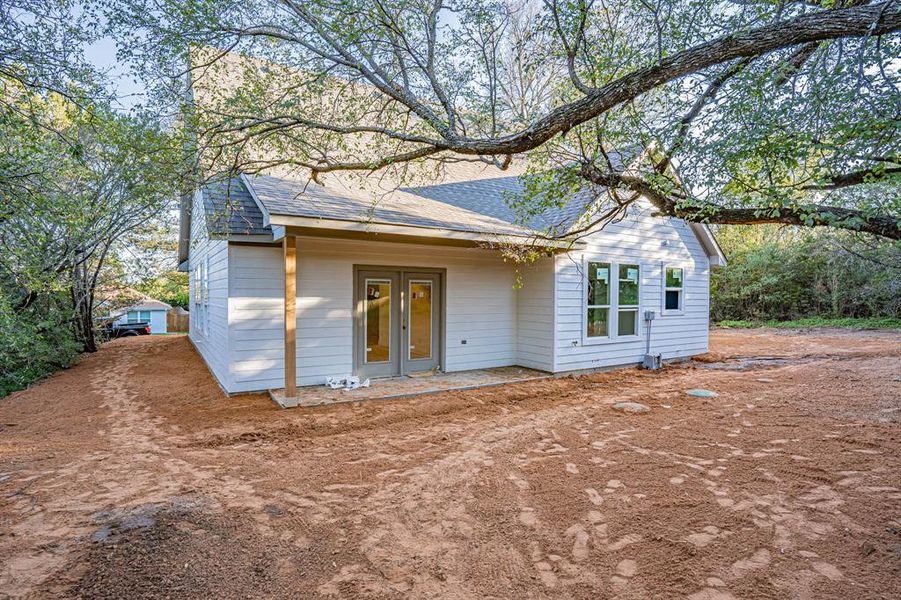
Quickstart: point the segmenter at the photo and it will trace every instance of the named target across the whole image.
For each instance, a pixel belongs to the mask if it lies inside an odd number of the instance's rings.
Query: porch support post
[[[285,346],[284,350],[285,380],[284,392],[286,400],[296,398],[297,393],[296,388],[296,240],[294,236],[288,235],[283,240],[285,286],[284,301],[284,338]]]

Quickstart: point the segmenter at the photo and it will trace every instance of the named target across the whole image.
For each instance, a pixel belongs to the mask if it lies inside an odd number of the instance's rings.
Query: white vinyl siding
[[[585,238],[586,248],[556,258],[556,320],[555,371],[559,372],[634,364],[641,362],[645,349],[644,310],[653,310],[657,314],[651,329],[651,352],[662,354],[664,359],[687,357],[706,352],[708,348],[709,304],[709,260],[690,227],[681,220],[652,217],[650,205],[643,203],[621,222],[609,224],[602,230]],[[640,285],[638,336],[609,337],[602,343],[588,343],[585,336],[586,314],[584,265],[588,261],[609,262],[615,265],[638,265]],[[684,268],[683,312],[662,317],[663,299],[663,271],[666,265]]]
[[[531,265],[525,265],[520,268],[520,277],[521,285],[517,292],[517,365],[547,371],[554,371],[554,297],[555,285],[554,258],[547,257],[540,259]]]
[[[228,242],[209,238],[204,221],[201,193],[196,192],[192,209],[191,238],[189,250],[189,268],[190,320],[189,337],[222,387],[230,393],[232,384],[229,374],[228,353]]]
[[[347,376],[353,371],[353,265],[374,265],[445,269],[446,329],[444,333],[444,367],[447,372],[517,364],[517,308],[514,269],[496,254],[486,250],[300,237],[297,241],[297,364],[299,385],[323,384],[326,377]],[[233,392],[283,387],[283,304],[284,290],[282,252],[281,248],[231,245],[229,249],[231,270],[229,288],[229,327],[231,335],[230,357]]]
[[[670,359],[706,352],[708,342],[709,260],[691,229],[680,220],[652,217],[646,207],[584,239],[585,247],[516,269],[490,250],[307,237],[297,239],[297,365],[299,385],[319,385],[329,376],[345,376],[353,372],[353,265],[438,269],[447,269],[443,288],[445,327],[442,338],[443,368],[448,371],[515,365],[557,372],[634,364],[640,362],[645,350],[643,314],[646,309],[658,313],[652,327],[651,351]],[[197,306],[210,317],[206,327],[192,311],[191,338],[222,385],[231,393],[279,388],[284,385],[283,308],[284,289],[282,248],[278,246],[235,244],[207,239],[199,212],[195,211],[190,260],[192,310]],[[585,265],[590,261],[610,263],[609,334],[603,342],[586,343]],[[662,316],[665,266],[683,267],[682,313]],[[627,304],[618,297],[620,266],[639,269],[639,305]],[[636,310],[638,336],[621,333],[617,323],[623,310]]]

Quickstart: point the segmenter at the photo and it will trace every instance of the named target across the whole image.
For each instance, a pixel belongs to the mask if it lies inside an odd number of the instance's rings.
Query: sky
[[[121,63],[117,60],[115,42],[110,38],[101,38],[85,48],[85,56],[87,60],[108,77],[113,90],[117,97],[117,109],[127,111],[144,102],[146,98],[144,85],[138,82],[127,64]]]

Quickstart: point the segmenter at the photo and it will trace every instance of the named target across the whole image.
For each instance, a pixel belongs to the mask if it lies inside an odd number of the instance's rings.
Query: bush
[[[717,327],[743,329],[762,327],[770,327],[788,329],[822,327],[857,329],[901,329],[901,319],[893,318],[845,318],[833,319],[818,317],[809,318],[786,321],[757,321],[735,320],[724,320],[717,323]]]
[[[188,274],[175,271],[169,271],[151,280],[138,285],[134,288],[142,293],[168,304],[174,307],[179,306],[187,310],[189,306]]]
[[[13,310],[7,298],[0,294],[0,399],[60,369],[70,366],[79,356],[81,346],[74,338],[68,321],[58,298],[43,299],[40,306],[35,306],[18,313]]]
[[[726,267],[714,270],[711,277],[711,316],[714,321],[786,321],[816,317],[833,319],[850,318],[901,318],[901,245],[885,241],[879,242],[843,232],[821,230],[805,231],[771,227],[753,229],[738,227],[722,227],[716,232],[729,262]]]

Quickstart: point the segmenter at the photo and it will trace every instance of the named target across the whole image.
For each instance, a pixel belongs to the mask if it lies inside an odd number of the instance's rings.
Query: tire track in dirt
[[[742,370],[709,369],[694,362],[651,374],[629,370],[508,387],[306,411],[273,411],[265,398],[221,398],[199,359],[172,340],[151,340],[116,350],[73,394],[90,394],[107,407],[102,419],[79,423],[78,438],[90,430],[98,443],[63,460],[30,462],[23,456],[12,476],[17,488],[29,483],[30,502],[45,515],[20,531],[14,556],[41,558],[48,548],[65,558],[36,565],[34,574],[90,569],[101,575],[75,589],[89,596],[106,585],[123,597],[153,597],[152,581],[164,581],[169,597],[245,597],[253,591],[269,597],[350,597],[714,598],[892,597],[899,545],[891,532],[898,524],[898,384],[890,380],[901,364],[896,337],[754,336],[739,344],[736,337],[723,337],[726,354],[745,357],[787,355],[784,365],[753,364]],[[75,552],[96,527],[89,518],[95,511],[170,503],[186,495],[203,501],[201,513],[159,515],[160,526],[86,558]],[[621,415],[608,405],[627,400],[643,402],[653,409],[644,415]],[[0,516],[15,528],[36,515],[5,505]],[[138,365],[171,374],[166,385],[140,380]],[[721,394],[713,400],[689,399],[685,388],[712,388]],[[29,569],[22,569],[18,589],[36,589]],[[0,560],[10,556],[12,540],[0,535]],[[69,398],[59,398],[60,407],[83,406]],[[205,397],[197,398],[194,382],[203,382]],[[235,566],[233,574],[216,567],[224,561]]]
[[[68,393],[90,395],[107,410],[104,424],[97,429],[98,449],[79,455],[55,467],[43,470],[23,470],[16,473],[16,482],[27,484],[28,493],[14,496],[7,508],[20,517],[5,539],[13,537],[33,540],[30,546],[6,548],[4,569],[0,573],[0,594],[16,597],[26,594],[64,566],[73,552],[79,550],[81,541],[90,538],[105,513],[123,514],[134,508],[155,504],[166,505],[174,498],[195,492],[207,482],[227,488],[226,498],[252,498],[253,489],[236,478],[218,473],[218,469],[203,468],[173,455],[172,448],[179,440],[162,429],[162,418],[153,414],[132,389],[131,382],[136,366],[134,353],[121,352],[103,369],[94,369],[86,381],[85,389],[71,388]]]

